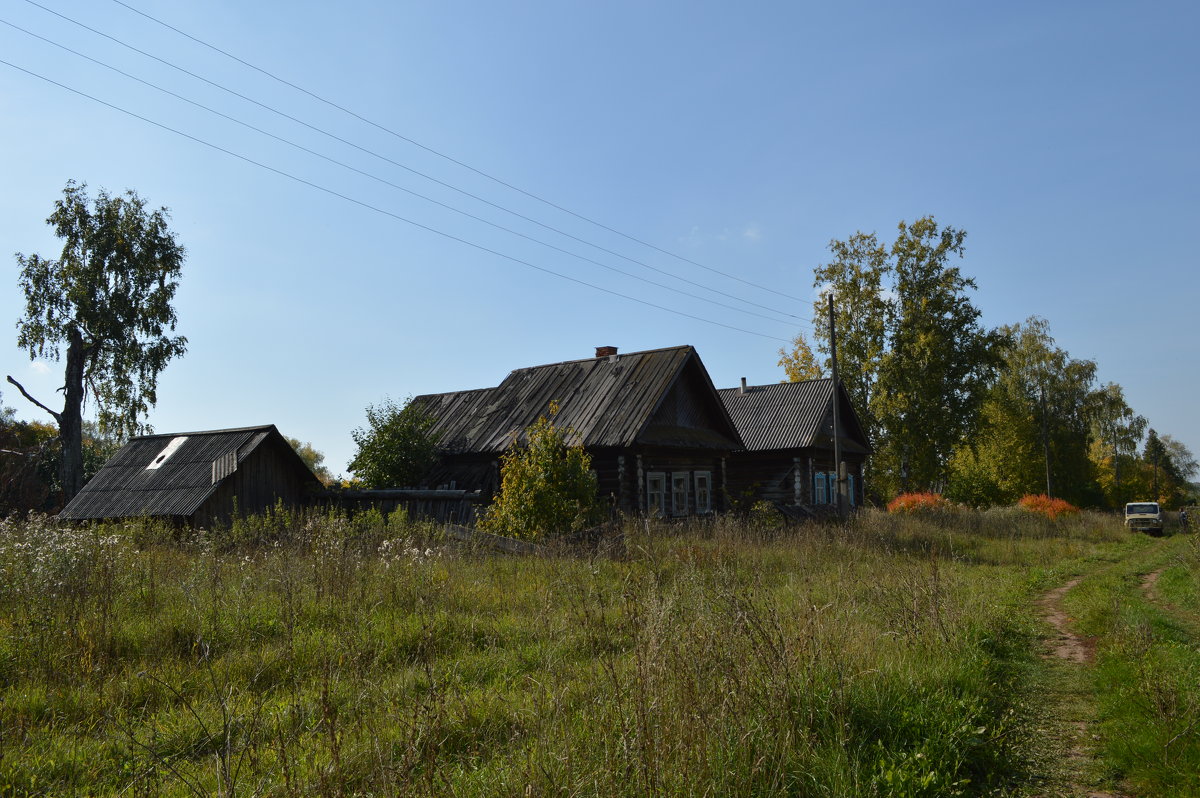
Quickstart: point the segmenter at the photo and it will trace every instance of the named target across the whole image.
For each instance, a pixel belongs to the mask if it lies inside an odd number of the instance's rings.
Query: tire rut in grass
[[[1097,779],[1091,774],[1095,769],[1093,750],[1095,737],[1093,732],[1095,701],[1086,667],[1094,660],[1095,642],[1075,632],[1063,607],[1063,599],[1082,579],[1078,577],[1043,595],[1038,604],[1043,618],[1053,629],[1042,653],[1048,664],[1043,687],[1043,729],[1049,739],[1050,753],[1057,764],[1044,791],[1037,794],[1045,798],[1052,796],[1086,796],[1090,798],[1126,798],[1122,793],[1091,788]]]
[[[1170,566],[1169,563],[1143,575],[1141,582],[1141,588],[1146,601],[1171,617],[1191,632],[1200,634],[1200,614],[1170,601],[1158,590],[1158,582],[1161,577]]]

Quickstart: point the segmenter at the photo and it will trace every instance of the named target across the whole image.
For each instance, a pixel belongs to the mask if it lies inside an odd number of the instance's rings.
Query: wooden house
[[[729,491],[734,498],[769,501],[781,505],[811,506],[836,504],[836,471],[833,452],[832,379],[822,379],[747,387],[744,378],[740,387],[717,391],[745,446],[732,454],[729,467]],[[841,456],[847,464],[849,480],[849,498],[852,506],[861,505],[864,499],[863,464],[872,449],[844,386],[838,385]]]
[[[668,518],[723,510],[729,454],[745,447],[694,347],[682,346],[620,355],[615,347],[598,347],[595,357],[514,370],[498,387],[419,396],[413,400],[434,418],[432,432],[438,439],[442,460],[426,483],[434,487],[480,491],[485,497],[497,491],[500,482],[499,463],[502,453],[555,402],[559,409],[554,423],[570,430],[590,454],[602,497],[623,512],[656,512]]]
[[[281,501],[290,507],[308,503],[323,486],[274,425],[136,437],[120,449],[66,506],[58,517],[74,520],[131,518],[149,516],[202,527],[227,522],[236,514],[257,514]]]

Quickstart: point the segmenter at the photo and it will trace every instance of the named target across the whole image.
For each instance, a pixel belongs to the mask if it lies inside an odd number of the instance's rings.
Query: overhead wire
[[[274,80],[394,137],[502,186],[571,216],[645,247],[694,266],[767,292],[789,299],[800,301],[804,299],[714,268],[665,249],[609,226],[506,181],[432,147],[415,140],[312,91],[294,83],[143,11],[122,0],[112,0],[117,4],[138,15]]]
[[[119,112],[290,180],[359,206],[477,250],[592,289],[675,315],[749,335],[790,344],[787,339],[723,323],[665,306],[580,279],[505,253],[414,220],[256,160],[221,146],[154,120],[1,58],[0,63]]]
[[[268,131],[118,68],[72,48],[0,18],[0,23],[120,75],[219,117],[330,163],[473,220],[580,260],[644,283],[726,309],[783,324],[792,324],[793,320],[782,320],[683,290],[604,263],[489,220],[393,182]]]
[[[585,245],[714,294],[797,320],[804,320],[801,316],[719,290],[600,245],[489,200],[330,132],[169,61],[146,51],[33,0],[24,0],[28,4],[143,56],[299,125],[417,176],[501,211]]]

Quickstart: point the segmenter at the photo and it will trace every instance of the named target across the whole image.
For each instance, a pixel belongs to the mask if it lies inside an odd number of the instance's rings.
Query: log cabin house
[[[500,455],[555,402],[559,409],[554,423],[571,430],[590,455],[601,493],[616,510],[631,513],[655,512],[667,518],[725,510],[728,456],[744,446],[695,348],[681,346],[619,355],[615,347],[599,347],[592,358],[518,369],[510,373],[498,387],[419,396],[413,400],[434,418],[432,433],[438,438],[442,460],[426,483],[442,488],[480,490],[486,497],[500,488]]]
[[[833,449],[832,380],[827,378],[790,383],[747,386],[744,378],[740,387],[718,390],[719,394],[745,445],[731,456],[729,488],[732,497],[768,501],[780,506],[819,507],[836,504],[836,472]],[[849,504],[853,507],[862,505],[864,498],[863,464],[872,450],[857,414],[844,387],[838,384],[841,459],[847,464]]]
[[[834,497],[830,380],[761,386],[716,390],[696,350],[691,345],[623,354],[614,347],[597,347],[595,357],[515,370],[497,387],[414,397],[414,401],[432,416],[442,459],[425,483],[431,486],[492,494],[500,488],[500,455],[555,403],[560,407],[554,423],[571,429],[591,456],[601,495],[622,512],[676,517],[728,510],[733,499],[767,500],[780,505],[830,504]],[[849,464],[853,504],[863,501],[862,462],[871,449],[844,389],[840,389],[843,459]]]

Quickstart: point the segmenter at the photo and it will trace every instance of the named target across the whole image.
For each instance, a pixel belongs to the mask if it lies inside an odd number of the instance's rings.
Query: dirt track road
[[[1043,595],[1038,603],[1044,619],[1054,630],[1046,639],[1043,654],[1050,662],[1050,678],[1045,690],[1046,707],[1043,728],[1049,738],[1049,745],[1060,766],[1043,797],[1058,796],[1097,798],[1128,798],[1125,794],[1096,788],[1095,742],[1098,738],[1093,731],[1095,703],[1087,668],[1094,658],[1095,643],[1072,630],[1070,618],[1063,607],[1063,598],[1080,583],[1082,577],[1077,577]]]

